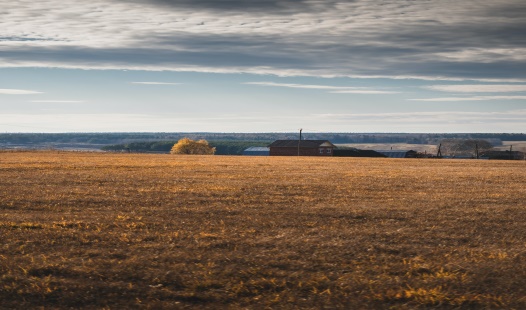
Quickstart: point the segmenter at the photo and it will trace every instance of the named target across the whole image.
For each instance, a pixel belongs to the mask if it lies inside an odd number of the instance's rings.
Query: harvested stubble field
[[[52,152],[2,152],[0,159],[0,308],[170,308],[396,308],[495,308],[526,309],[526,161],[485,161],[341,158],[183,156]]]

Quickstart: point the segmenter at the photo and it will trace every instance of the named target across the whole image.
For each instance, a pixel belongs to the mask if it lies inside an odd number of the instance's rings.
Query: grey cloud
[[[412,65],[397,64],[392,70],[396,70],[403,71],[406,75],[447,76],[462,77],[462,78],[475,80],[483,77],[487,79],[522,79],[526,78],[525,74],[526,70],[526,63],[522,62],[502,61],[491,63],[469,62],[451,62],[429,61]]]
[[[318,1],[313,4],[313,1],[303,0],[147,0],[127,0],[125,1],[159,6],[166,8],[178,9],[183,8],[201,10],[237,11],[281,14],[285,14],[293,12],[310,11],[316,8],[333,6],[336,1],[327,0],[323,1]]]
[[[487,70],[492,64],[469,63],[439,62],[428,59],[424,50],[414,46],[399,44],[395,46],[376,46],[355,44],[351,42],[338,44],[332,43],[317,42],[317,38],[308,36],[295,38],[274,36],[247,36],[243,35],[233,36],[215,35],[217,36],[199,35],[194,36],[180,35],[175,37],[167,36],[160,36],[149,38],[155,44],[167,49],[181,46],[189,51],[184,53],[175,53],[182,59],[187,55],[197,59],[200,55],[207,56],[199,61],[208,66],[232,65],[232,58],[240,66],[252,65],[294,70],[313,71],[318,72],[323,70],[326,74],[343,75],[349,74],[360,75],[383,75],[387,73],[397,75],[416,76],[420,75],[447,76],[453,70],[460,76],[474,78],[479,77],[481,72],[487,71],[492,73],[492,78],[501,78],[511,76],[518,78],[523,72],[520,66],[513,65],[501,67],[502,63],[493,66],[492,70]]]
[[[104,49],[86,48],[75,48],[64,46],[62,47],[22,49],[8,52],[0,52],[0,60],[7,62],[22,61],[48,63],[59,66],[60,64],[83,67],[90,65],[97,67],[110,67],[114,65],[118,68],[141,66],[149,67],[159,70],[171,70],[176,69],[180,66],[204,66],[212,68],[217,67],[240,67],[265,66],[270,64],[274,66],[293,67],[303,68],[306,64],[295,58],[282,55],[276,56],[263,54],[259,55],[241,51],[221,51],[209,50],[177,51],[166,49],[157,49],[154,54],[149,48],[108,48]]]
[[[131,84],[149,85],[173,85],[171,86],[177,85],[181,85],[182,83],[164,82],[131,82]]]
[[[0,37],[0,41],[47,41],[47,39],[38,38],[26,37]]]
[[[410,23],[402,21],[398,24],[393,24],[387,29],[375,28],[371,30],[373,38],[365,41],[387,42],[389,46],[415,50],[407,54],[407,57],[420,57],[426,60],[431,60],[430,54],[441,52],[455,52],[473,48],[510,48],[526,46],[526,20],[509,20],[501,21],[493,19],[491,15],[483,16],[472,16],[466,15],[464,21],[459,21],[454,23],[437,20],[433,21],[425,20],[416,20]],[[488,19],[483,22],[478,20],[483,17]]]
[[[500,100],[526,100],[526,96],[477,96],[473,97],[447,97],[433,98],[413,99],[409,99],[407,100],[414,101],[418,101],[439,102],[441,101],[446,102],[471,101],[477,101]]]
[[[421,88],[428,89],[438,91],[446,92],[469,93],[497,93],[520,92],[526,92],[526,85],[520,85],[498,84],[494,85],[488,84],[457,84],[453,85],[435,85],[425,86]]]
[[[72,100],[34,100],[29,102],[36,103],[67,103],[65,104],[72,103],[83,103],[86,101]]]
[[[63,47],[20,49],[0,52],[0,59],[5,63],[25,62],[30,63],[47,63],[52,66],[85,67],[145,68],[159,70],[176,70],[189,66],[221,69],[236,68],[234,70],[257,73],[249,70],[250,68],[267,67],[267,73],[296,72],[301,75],[344,76],[445,77],[471,79],[525,79],[526,63],[521,62],[502,61],[493,63],[432,61],[423,59],[408,60],[396,58],[406,58],[404,50],[389,47],[376,49],[367,47],[339,47],[327,48],[324,52],[322,46],[312,50],[301,44],[267,44],[260,42],[254,42],[250,44],[246,41],[241,45],[235,46],[224,43],[214,43],[206,42],[190,42],[184,45],[187,50],[177,51],[169,48],[152,50],[145,48],[107,48],[103,49],[62,46]],[[305,52],[288,53],[287,50],[305,50]]]
[[[0,95],[26,95],[41,94],[42,92],[30,90],[12,89],[0,89]]]
[[[442,2],[428,1],[357,1],[272,0],[252,1],[230,0],[155,0],[93,1],[79,4],[68,11],[42,17],[34,14],[47,8],[60,6],[60,1],[44,0],[35,4],[36,8],[15,15],[19,22],[0,20],[0,57],[4,66],[25,65],[136,68],[171,70],[187,68],[233,72],[261,72],[282,75],[291,74],[333,76],[369,76],[462,79],[526,79],[526,20],[518,14],[526,11],[526,2],[521,0],[481,1],[459,1],[445,6]],[[54,38],[48,42],[25,37],[34,28],[36,38]],[[61,18],[71,11],[81,18],[74,21]]]
[[[526,5],[522,2],[515,2],[505,1],[501,3],[497,0],[492,7],[487,9],[486,14],[493,17],[503,17],[507,19],[516,19],[519,21],[524,21],[524,17],[526,16]]]
[[[322,85],[302,84],[292,84],[269,82],[248,82],[243,84],[252,85],[276,87],[292,88],[307,89],[312,89],[329,91],[330,93],[343,94],[389,94],[400,93],[398,92],[390,91],[374,89],[363,87],[339,86]]]

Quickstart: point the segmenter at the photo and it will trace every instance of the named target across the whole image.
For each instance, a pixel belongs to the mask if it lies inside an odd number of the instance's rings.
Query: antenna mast
[[[302,136],[302,129],[300,129],[300,133],[298,143],[298,156],[300,156],[300,147]]]

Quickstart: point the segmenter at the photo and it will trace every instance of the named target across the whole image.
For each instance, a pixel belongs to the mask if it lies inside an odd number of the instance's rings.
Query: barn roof
[[[243,151],[243,155],[253,155],[268,156],[270,152],[270,149],[267,147],[249,147]]]
[[[271,147],[298,147],[298,142],[300,142],[300,147],[303,148],[317,148],[321,146],[334,147],[334,146],[330,141],[326,140],[300,140],[302,141],[296,140],[277,140],[268,146]]]
[[[244,150],[245,151],[267,151],[268,153],[269,149],[268,147],[250,147]]]

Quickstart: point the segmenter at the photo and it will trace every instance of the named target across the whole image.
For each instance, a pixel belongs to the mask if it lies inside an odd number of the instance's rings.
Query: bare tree
[[[468,156],[474,158],[478,156],[478,153],[485,152],[493,149],[493,145],[489,142],[485,140],[467,139],[445,139],[440,142],[442,145],[441,151],[444,156]]]

